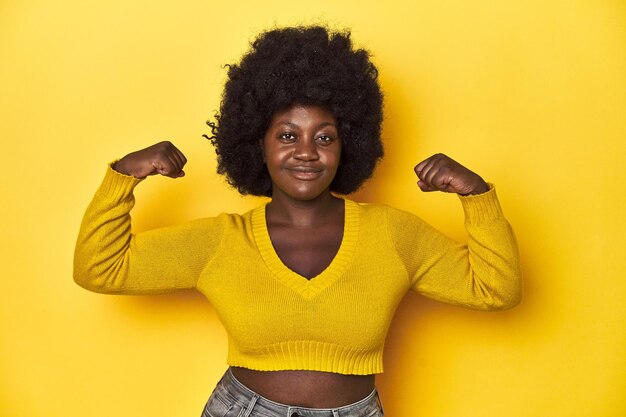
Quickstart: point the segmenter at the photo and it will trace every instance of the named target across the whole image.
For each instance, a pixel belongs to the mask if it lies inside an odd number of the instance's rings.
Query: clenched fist
[[[478,194],[483,193],[489,190],[487,183],[477,174],[447,156],[443,154],[436,154],[416,165],[414,169],[419,179],[418,184],[421,190],[426,192],[433,191],[439,191],[455,193],[462,195]]]
[[[113,169],[120,173],[142,179],[150,175],[154,175],[158,174],[173,178],[181,177],[185,175],[183,168],[187,161],[183,153],[179,150],[169,141],[164,141],[141,150],[128,154],[113,165]]]

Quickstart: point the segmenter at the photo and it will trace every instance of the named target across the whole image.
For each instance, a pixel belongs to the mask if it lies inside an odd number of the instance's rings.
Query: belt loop
[[[242,417],[249,417],[260,395],[254,394],[253,397],[249,403]]]
[[[339,413],[336,409],[332,409],[332,411],[333,417],[340,417]]]

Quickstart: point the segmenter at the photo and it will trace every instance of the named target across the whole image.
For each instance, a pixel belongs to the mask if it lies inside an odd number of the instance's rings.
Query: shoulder
[[[358,210],[362,221],[369,222],[374,222],[395,223],[400,222],[423,223],[425,222],[418,216],[413,213],[387,205],[386,204],[376,203],[358,202],[351,200],[346,200],[350,204],[354,205]]]
[[[258,207],[243,213],[222,212],[212,217],[206,217],[195,220],[198,224],[220,224],[227,228],[232,228],[237,229],[246,228],[251,222],[255,214],[262,208]]]
[[[356,207],[359,214],[360,233],[365,238],[374,237],[378,239],[386,236],[392,241],[421,239],[434,232],[433,228],[418,216],[410,212],[384,204],[376,203],[364,203],[347,200]]]
[[[242,214],[238,213],[233,213],[223,212],[213,216],[202,217],[183,223],[176,225],[176,227],[196,231],[201,233],[208,230],[215,232],[220,229],[226,232],[230,231],[245,230],[250,222],[253,210],[250,211]]]

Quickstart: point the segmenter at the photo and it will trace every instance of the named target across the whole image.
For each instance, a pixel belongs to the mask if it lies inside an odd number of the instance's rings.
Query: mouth
[[[285,170],[293,177],[297,179],[304,180],[313,180],[319,178],[322,174],[323,171],[320,169],[309,167],[292,167]]]

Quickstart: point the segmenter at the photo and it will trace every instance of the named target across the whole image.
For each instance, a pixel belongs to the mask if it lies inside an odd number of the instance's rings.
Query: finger
[[[421,191],[426,192],[430,192],[437,191],[437,189],[430,186],[424,182],[420,180],[417,184]]]
[[[449,174],[445,172],[439,172],[436,178],[433,179],[433,185],[440,190],[443,191],[447,192],[451,190],[451,185],[454,179],[454,177]]]
[[[185,177],[185,173],[183,170],[183,166],[186,164],[176,155],[172,155],[172,159],[174,163],[174,170],[170,176],[173,178]]]
[[[170,163],[171,168],[167,174],[165,175],[171,178],[176,178],[184,176],[184,173],[182,169],[182,165],[181,162],[179,162],[174,154],[169,154],[168,159]]]
[[[157,151],[156,156],[163,158],[169,158],[170,160],[174,159],[174,163],[178,166],[182,166],[182,163],[179,163],[179,161],[182,162],[182,158],[178,156],[182,154],[178,148],[173,144],[169,141],[164,141],[154,145],[157,147]]]
[[[171,170],[170,164],[168,161],[161,159],[154,159],[151,164],[153,168],[155,174],[163,175],[167,175]]]
[[[175,165],[169,158],[165,157],[165,158],[158,159],[153,162],[153,166],[158,174],[165,176],[172,177],[177,177],[179,170]]]
[[[452,190],[453,183],[455,179],[449,168],[439,166],[432,169],[429,174],[428,184],[432,187],[441,191],[448,192]]]
[[[431,157],[421,163],[420,164],[419,172],[417,172],[418,178],[419,178],[423,181],[428,182],[427,178],[433,166],[434,161],[432,157]]]
[[[421,179],[432,188],[438,188],[436,180],[439,174],[440,176],[440,170],[439,161],[433,159],[426,167],[422,173]]]
[[[177,173],[175,177],[181,177],[185,175],[183,169],[187,161],[186,157],[184,155],[177,147],[170,143],[169,142],[170,147],[170,151],[169,155],[168,155],[174,164],[177,170]]]
[[[177,150],[178,154],[179,154],[183,164],[183,166],[187,163],[187,159],[183,153],[181,151]]]
[[[181,170],[184,166],[186,164],[187,160],[184,155],[178,148],[174,147],[173,151],[173,155],[177,162],[177,163]]]
[[[427,158],[419,163],[414,167],[414,171],[419,178],[420,174],[429,161],[430,158]]]
[[[422,171],[423,173],[427,168],[427,167],[432,165],[433,161],[438,155],[439,154],[435,154],[425,159],[415,166],[414,170],[418,176],[421,176]]]

